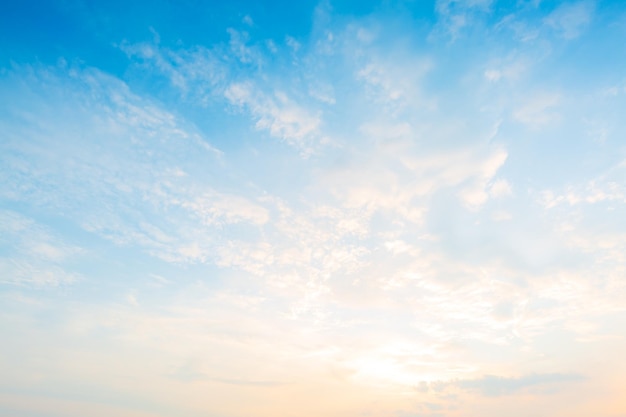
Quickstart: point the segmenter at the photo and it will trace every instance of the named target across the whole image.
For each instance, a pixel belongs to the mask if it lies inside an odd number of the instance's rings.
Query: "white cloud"
[[[39,224],[35,221],[18,213],[6,210],[0,210],[0,265],[2,282],[23,286],[45,287],[72,283],[80,279],[80,274],[67,270],[67,263],[82,254],[84,250],[78,247],[67,243],[48,228]]]
[[[27,258],[23,260],[0,258],[0,282],[4,284],[8,284],[20,286],[27,286],[36,288],[55,287],[74,283],[80,280],[80,275],[70,272],[55,264],[34,261]]]
[[[287,45],[291,48],[293,52],[298,52],[298,51],[301,47],[301,45],[294,37],[290,36],[286,36],[285,40]]]
[[[540,94],[529,99],[513,112],[513,117],[517,120],[533,128],[539,128],[558,121],[560,117],[558,112],[555,111],[555,107],[557,107],[561,101],[561,98],[559,94]]]
[[[603,180],[591,180],[585,184],[575,187],[569,187],[561,193],[555,194],[555,192],[550,190],[543,190],[540,194],[540,201],[545,208],[550,209],[562,204],[566,204],[573,206],[583,204],[593,204],[607,202],[626,203],[626,191],[622,185],[615,181]]]
[[[544,23],[559,33],[559,35],[565,39],[570,40],[580,36],[592,20],[594,9],[594,3],[591,1],[582,1],[573,3],[565,3],[560,5],[544,19]]]
[[[270,134],[300,148],[305,155],[311,153],[320,133],[319,130],[321,122],[319,115],[312,114],[289,99],[287,95],[280,91],[275,91],[271,97],[256,89],[251,83],[231,84],[225,92],[225,97],[232,103],[239,106],[245,106],[257,120],[256,125],[257,129],[269,130]]]
[[[503,179],[498,179],[491,184],[489,192],[491,196],[496,198],[501,197],[511,196],[513,193],[510,185],[507,180]]]
[[[432,106],[421,91],[421,80],[432,68],[432,64],[428,58],[406,57],[397,57],[373,56],[358,70],[357,77],[373,87],[374,95],[374,101],[389,105],[403,107],[407,105],[417,107],[428,107]],[[390,62],[395,62],[391,66]]]
[[[498,222],[511,220],[513,217],[511,213],[506,211],[501,210],[493,213],[492,217],[494,221]]]
[[[229,27],[228,32],[230,36],[230,50],[232,54],[239,59],[241,63],[258,65],[262,62],[259,54],[255,48],[248,46],[249,36],[247,32],[241,32]]]
[[[225,223],[226,224],[242,222],[248,222],[259,226],[268,222],[269,218],[268,212],[265,208],[251,202],[247,199],[241,196],[221,194],[213,192],[205,192],[189,201],[181,202],[181,206],[186,208],[202,219],[205,224],[209,225]]]
[[[489,63],[483,73],[484,78],[488,81],[494,83],[505,81],[512,82],[512,83],[519,82],[528,72],[531,62],[529,58],[520,56],[513,55],[509,57],[496,59]]]
[[[431,36],[439,31],[443,31],[453,41],[460,37],[464,28],[471,26],[476,23],[477,14],[486,13],[490,13],[493,0],[436,0],[435,9],[439,16],[438,26],[432,34],[431,32]]]
[[[242,22],[249,26],[253,26],[254,25],[254,21],[253,20],[250,16],[251,15],[245,15],[242,20]]]
[[[131,58],[136,59],[143,65],[156,70],[167,77],[172,85],[179,90],[183,97],[191,99],[205,105],[212,99],[214,95],[222,92],[228,79],[229,73],[228,65],[224,61],[219,51],[201,47],[183,51],[177,51],[161,47],[157,44],[144,43],[136,44],[121,43],[120,48]],[[238,54],[242,54],[242,60],[253,53],[249,52],[246,56],[247,49],[244,44],[238,44],[236,38],[232,46]]]

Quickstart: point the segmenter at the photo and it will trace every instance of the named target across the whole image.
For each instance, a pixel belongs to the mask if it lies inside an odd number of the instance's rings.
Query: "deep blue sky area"
[[[3,2],[0,6],[0,57],[3,67],[11,61],[38,61],[44,63],[52,63],[61,56],[70,61],[77,59],[117,74],[124,69],[123,55],[115,45],[123,41],[134,43],[153,39],[156,31],[163,45],[189,46],[216,43],[228,40],[227,27],[241,27],[245,15],[253,19],[252,27],[245,27],[257,37],[281,41],[287,34],[297,39],[306,37],[311,31],[316,7],[332,11],[333,15],[359,17],[378,12],[404,11],[420,20],[434,18],[434,3],[429,1],[401,2],[353,1],[322,2],[307,0],[292,2],[275,1],[263,2],[251,2],[243,0],[223,1],[183,0],[179,1],[159,0],[148,2],[111,0],[102,2],[74,0],[51,1],[25,0]]]
[[[89,65],[102,66],[115,73],[122,67],[123,55],[114,45],[123,41],[136,42],[151,40],[156,30],[164,45],[182,44],[187,46],[228,40],[227,27],[240,26],[245,15],[254,16],[256,30],[264,37],[282,37],[286,32],[296,37],[306,35],[311,29],[312,11],[317,3],[312,1],[261,3],[241,1],[198,1],[188,0],[176,1],[158,0],[150,3],[114,0],[105,2],[81,1],[77,0],[51,1],[24,0],[26,1],[4,2],[0,5],[0,37],[2,44],[1,56],[5,66],[8,60],[25,61],[38,60],[44,63],[52,63],[61,55],[69,60],[80,59]],[[276,20],[283,22],[280,27],[275,25]]]

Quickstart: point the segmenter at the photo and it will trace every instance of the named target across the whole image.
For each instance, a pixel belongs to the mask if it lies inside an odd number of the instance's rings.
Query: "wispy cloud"
[[[535,387],[541,388],[546,387],[579,381],[585,379],[581,375],[571,374],[531,374],[520,377],[508,378],[489,375],[478,379],[460,381],[455,383],[459,388],[467,390],[476,390],[480,392],[484,395],[491,396],[510,395],[522,390],[531,389]]]
[[[245,108],[251,112],[256,121],[256,128],[268,130],[271,135],[301,148],[305,156],[313,151],[314,140],[319,138],[321,121],[319,115],[310,113],[295,103],[283,92],[275,91],[272,97],[268,97],[249,83],[232,84],[225,90],[224,97],[233,104]]]
[[[581,35],[584,30],[590,23],[592,19],[595,6],[593,1],[579,1],[581,2],[565,3],[560,5],[544,19],[545,24],[549,26],[565,39],[571,40]]]
[[[0,244],[3,254],[0,258],[0,274],[2,283],[24,286],[32,286],[40,288],[48,286],[55,286],[72,283],[80,279],[80,274],[67,270],[65,265],[70,258],[74,258],[83,252],[81,248],[69,244],[46,227],[37,223],[31,219],[12,211],[0,210]]]

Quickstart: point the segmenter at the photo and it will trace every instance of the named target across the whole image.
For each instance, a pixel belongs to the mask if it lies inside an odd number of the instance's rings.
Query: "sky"
[[[24,0],[0,2],[0,415],[8,417],[626,417],[626,359],[626,3],[619,1],[479,0],[153,1]]]

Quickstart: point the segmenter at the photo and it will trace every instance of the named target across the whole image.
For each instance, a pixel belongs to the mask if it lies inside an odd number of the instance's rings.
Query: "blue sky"
[[[0,5],[0,351],[0,414],[12,417],[85,416],[159,417],[312,416],[626,416],[624,360],[626,315],[626,128],[622,113],[626,106],[626,7],[619,1],[511,1],[479,0],[323,2],[90,2],[75,0]]]

